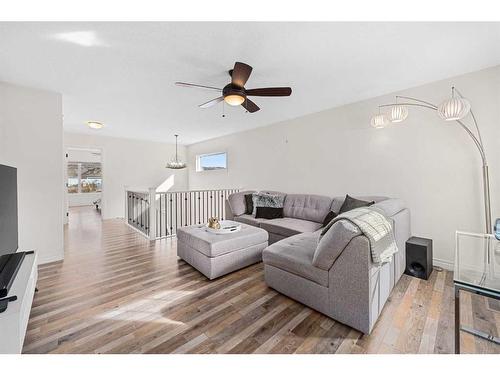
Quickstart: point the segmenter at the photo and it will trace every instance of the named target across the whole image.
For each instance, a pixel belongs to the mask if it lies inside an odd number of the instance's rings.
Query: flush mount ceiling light
[[[100,122],[94,121],[87,121],[86,123],[88,127],[92,128],[93,129],[102,129],[104,126],[104,124]]]
[[[94,31],[75,31],[77,32],[72,32],[58,33],[52,36],[56,39],[86,47],[99,46],[103,46],[104,44],[97,36]]]
[[[179,160],[178,155],[178,136],[177,134],[175,135],[176,141],[176,147],[175,158],[174,158],[169,162],[167,163],[166,168],[171,169],[182,169],[186,168],[186,163]]]
[[[453,86],[452,91],[451,98],[445,100],[438,106],[430,102],[411,97],[403,96],[396,96],[396,103],[379,105],[379,113],[373,116],[370,121],[371,125],[376,128],[382,128],[386,126],[384,114],[380,113],[381,108],[389,107],[391,110],[389,120],[392,122],[400,122],[407,118],[408,114],[407,106],[419,107],[430,109],[436,112],[440,118],[446,121],[455,121],[469,136],[480,154],[482,162],[483,194],[485,222],[486,233],[492,233],[491,209],[489,175],[488,165],[483,142],[476,118],[471,108],[470,102]],[[467,124],[463,121],[468,114],[472,123]],[[398,102],[398,99],[405,99],[404,103]]]
[[[372,117],[370,122],[372,127],[379,129],[379,128],[383,128],[387,126],[389,122],[389,120],[388,116],[384,113],[378,113]]]
[[[391,109],[391,111],[389,117],[389,121],[393,123],[396,123],[404,121],[408,116],[409,112],[408,113],[408,109],[405,105],[395,104]]]
[[[468,100],[462,97],[455,96],[455,90],[456,89],[452,88],[452,97],[444,101],[438,106],[437,111],[438,115],[445,121],[454,121],[463,119],[470,112],[471,106]]]

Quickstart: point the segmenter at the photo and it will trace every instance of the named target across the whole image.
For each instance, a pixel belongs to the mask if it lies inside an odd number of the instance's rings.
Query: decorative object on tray
[[[214,234],[228,234],[237,232],[241,230],[241,224],[237,222],[229,220],[224,220],[218,221],[218,219],[216,218],[210,218],[206,228],[207,231]],[[213,225],[214,221],[213,219],[217,220],[216,221],[216,227],[211,226],[211,222]]]
[[[208,228],[215,229],[217,229],[216,230],[221,228],[221,226],[217,217],[212,217],[208,219],[208,225],[207,223]]]

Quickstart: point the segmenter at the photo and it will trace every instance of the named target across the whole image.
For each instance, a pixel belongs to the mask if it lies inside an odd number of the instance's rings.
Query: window
[[[219,152],[215,153],[200,155],[197,156],[196,165],[196,171],[220,170],[227,169],[227,152]]]
[[[102,186],[102,178],[101,163],[91,162],[70,162],[68,165],[68,179],[67,183],[68,189],[68,193],[88,193],[101,192]]]

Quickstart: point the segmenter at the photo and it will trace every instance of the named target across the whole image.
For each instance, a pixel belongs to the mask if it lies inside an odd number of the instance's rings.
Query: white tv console
[[[37,267],[37,257],[35,252],[31,254],[26,254],[8,294],[8,296],[17,296],[17,300],[9,303],[6,311],[0,314],[0,354],[12,354],[21,353],[23,346],[25,336],[38,276]]]

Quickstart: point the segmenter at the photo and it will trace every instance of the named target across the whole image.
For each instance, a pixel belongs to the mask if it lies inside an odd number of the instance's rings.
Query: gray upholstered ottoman
[[[265,230],[241,223],[242,227],[238,232],[227,234],[215,234],[207,232],[204,225],[199,225],[183,227],[177,229],[177,255],[191,265],[210,279],[216,278],[231,272],[261,261],[263,249],[268,246],[268,234]]]

